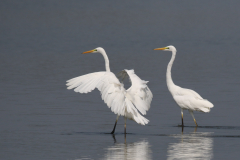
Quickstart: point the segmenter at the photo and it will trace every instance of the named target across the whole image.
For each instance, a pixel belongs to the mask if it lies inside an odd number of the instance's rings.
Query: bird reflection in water
[[[104,160],[105,159],[110,160],[114,159],[129,160],[150,160],[152,159],[151,156],[152,151],[151,151],[149,143],[146,139],[138,141],[139,142],[127,143],[126,141],[126,137],[125,139],[125,143],[118,143],[116,140],[115,136],[113,135],[114,140],[115,144],[114,145],[107,148],[106,151]]]
[[[179,139],[179,142],[169,144],[168,149],[168,160],[173,160],[177,159],[181,160],[196,159],[202,159],[209,160],[213,158],[213,139],[208,136],[212,134],[209,132],[192,132],[194,133],[184,134],[183,133],[175,136],[173,137]]]

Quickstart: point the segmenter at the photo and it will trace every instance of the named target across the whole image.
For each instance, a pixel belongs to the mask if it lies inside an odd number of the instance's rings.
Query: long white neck
[[[175,87],[176,85],[173,83],[171,75],[171,70],[173,63],[175,59],[176,53],[176,51],[172,51],[172,56],[170,62],[168,63],[166,75],[166,79],[168,88],[171,93],[172,93],[172,91]]]
[[[100,53],[103,55],[105,62],[106,71],[109,72],[110,72],[109,60],[107,55],[105,51],[103,49]]]

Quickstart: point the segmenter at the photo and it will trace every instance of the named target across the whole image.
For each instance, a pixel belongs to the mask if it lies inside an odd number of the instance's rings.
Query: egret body
[[[107,55],[104,49],[100,47],[89,51],[83,52],[83,54],[90,53],[100,53],[104,56],[106,71],[96,72],[77,77],[69,80],[67,82],[68,89],[74,89],[75,92],[86,93],[90,92],[96,88],[100,91],[103,100],[111,110],[113,113],[117,114],[116,122],[113,129],[112,134],[114,133],[119,116],[125,117],[124,133],[126,133],[126,120],[128,119],[133,120],[139,124],[143,125],[148,124],[149,120],[142,116],[149,110],[153,95],[147,85],[146,85],[148,81],[141,80],[134,72],[134,70],[124,70],[118,73],[118,77],[123,80],[128,76],[132,84],[130,88],[126,90],[123,85],[115,75],[110,71],[109,60]]]
[[[198,126],[194,116],[193,113],[193,111],[208,112],[210,112],[210,109],[215,106],[210,102],[208,100],[204,99],[196,92],[190,89],[182,88],[174,84],[174,83],[171,76],[171,70],[173,63],[174,62],[177,50],[176,49],[174,46],[171,45],[163,48],[157,48],[153,50],[173,51],[172,52],[172,56],[170,62],[168,63],[166,75],[167,86],[175,101],[179,106],[181,109],[182,122],[182,126],[184,126],[183,119],[183,110],[188,110],[189,112],[192,116],[196,125],[197,126]]]

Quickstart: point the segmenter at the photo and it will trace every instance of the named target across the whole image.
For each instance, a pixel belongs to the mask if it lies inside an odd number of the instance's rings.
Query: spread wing
[[[152,93],[146,84],[149,82],[147,81],[141,80],[134,72],[134,70],[126,70],[126,69],[118,73],[118,76],[120,80],[125,80],[123,79],[129,78],[132,84],[130,88],[126,91],[126,96],[134,105],[144,116],[146,113],[146,111],[148,111],[150,107],[153,96]]]
[[[97,87],[98,89],[101,93],[102,98],[109,108],[111,108],[111,111],[115,113],[116,114],[124,116],[125,114],[125,92],[126,92],[123,86],[112,72],[106,72],[106,73],[102,79],[101,80]]]
[[[140,114],[139,114],[138,110],[144,113],[150,108],[151,98],[152,100],[152,94],[150,90],[145,86],[146,82],[141,80],[142,87],[139,87],[139,84],[136,84],[137,88],[135,85],[132,85],[131,90],[125,90],[122,83],[120,83],[116,76],[111,72],[96,72],[74,78],[67,81],[68,89],[74,89],[75,92],[86,93],[90,92],[96,88],[101,92],[101,96],[104,101],[111,110],[113,112],[118,115],[124,116],[135,121],[139,124],[144,125],[150,122]],[[136,81],[138,77],[135,77],[133,72],[128,75],[133,76],[132,81]]]
[[[90,92],[96,88],[101,92],[101,94],[102,98],[109,108],[116,114],[124,116],[125,93],[125,89],[123,87],[123,86],[112,72],[94,72],[96,73],[92,73],[81,76],[68,80],[66,85],[69,87],[66,89],[71,89],[75,88],[74,90],[75,92],[86,93]]]
[[[74,90],[75,92],[86,93],[90,92],[96,88],[96,87],[104,76],[106,72],[96,72],[92,73],[81,76],[68,80],[66,86],[67,84],[69,90],[75,88]]]

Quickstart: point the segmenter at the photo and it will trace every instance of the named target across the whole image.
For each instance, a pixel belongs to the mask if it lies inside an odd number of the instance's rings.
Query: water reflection
[[[125,140],[125,143],[120,143],[116,142],[115,136],[114,138],[115,144],[112,146],[108,147],[104,159],[108,160],[112,159],[131,160],[150,160],[152,159],[151,156],[152,151],[151,151],[149,143],[146,139],[137,142],[131,143],[127,143]]]
[[[185,160],[190,159],[209,159],[213,158],[213,140],[211,137],[207,137],[212,133],[206,132],[192,132],[194,133],[184,134],[180,134],[173,137],[179,139],[179,142],[175,143],[170,143],[168,147],[168,160],[179,159]]]

